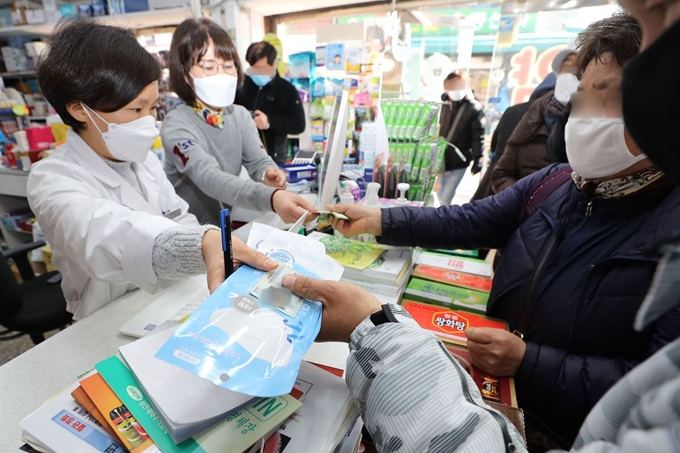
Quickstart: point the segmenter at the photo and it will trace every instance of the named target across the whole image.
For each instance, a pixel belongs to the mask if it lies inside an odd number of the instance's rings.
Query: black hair
[[[255,64],[262,59],[266,57],[268,65],[273,65],[277,58],[277,51],[275,47],[269,43],[263,41],[251,44],[247,50],[246,55],[246,60],[251,66]]]
[[[591,62],[596,59],[605,64],[615,62],[622,67],[629,60],[638,54],[641,45],[642,33],[640,26],[633,16],[624,12],[619,12],[609,17],[593,23],[578,35],[577,42],[578,55],[577,62],[580,77]]]
[[[465,74],[463,71],[459,70],[454,70],[446,76],[445,81],[453,80],[456,79],[465,78]]]
[[[206,18],[196,19],[191,18],[184,21],[176,28],[172,38],[168,61],[170,84],[172,90],[178,95],[180,99],[188,105],[193,106],[197,105],[197,100],[190,72],[191,67],[200,62],[207,51],[209,42],[211,40],[215,48],[215,56],[225,61],[233,61],[236,67],[239,86],[243,81],[243,74],[237,50],[227,32],[212,20]]]
[[[81,102],[94,110],[105,112],[112,112],[120,109],[131,102],[151,83],[160,79],[162,74],[161,68],[156,58],[143,48],[132,31],[124,28],[104,25],[92,19],[82,18],[69,18],[60,20],[49,38],[48,45],[41,55],[37,67],[37,76],[42,93],[67,125],[79,132],[85,127],[85,123],[78,121],[68,112],[67,105],[75,101]]]

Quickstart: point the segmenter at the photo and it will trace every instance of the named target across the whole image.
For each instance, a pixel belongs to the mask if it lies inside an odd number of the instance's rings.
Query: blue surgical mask
[[[269,76],[265,75],[249,75],[254,84],[260,87],[263,87],[269,83],[273,79]]]

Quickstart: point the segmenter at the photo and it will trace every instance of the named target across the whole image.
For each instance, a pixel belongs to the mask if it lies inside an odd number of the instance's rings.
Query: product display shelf
[[[28,202],[26,198],[26,188],[28,176],[27,172],[5,168],[0,168],[0,214],[12,210],[28,206]],[[11,230],[7,229],[0,223],[0,231],[7,245],[12,247],[31,240],[28,232]]]
[[[36,71],[34,70],[27,70],[25,71],[2,72],[1,71],[0,76],[0,77],[7,78],[31,78],[36,77]],[[0,28],[0,31],[5,29]]]
[[[185,19],[192,16],[191,8],[187,7],[180,8],[172,8],[117,15],[100,16],[95,18],[103,23],[137,29],[142,28],[148,28],[179,24]],[[24,25],[4,28],[0,28],[0,36],[44,36],[50,34],[55,25],[52,23],[47,24]]]

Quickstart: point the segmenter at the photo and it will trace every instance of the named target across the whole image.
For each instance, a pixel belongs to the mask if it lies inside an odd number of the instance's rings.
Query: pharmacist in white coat
[[[101,25],[91,20],[73,19],[61,23],[50,38],[50,47],[38,66],[38,77],[42,92],[70,129],[66,142],[54,155],[34,165],[28,180],[28,197],[30,205],[53,250],[53,262],[63,275],[62,286],[69,309],[78,320],[137,287],[150,292],[168,285],[170,281],[208,272],[208,285],[212,291],[225,279],[220,231],[214,226],[201,226],[167,179],[158,157],[148,151],[159,134],[154,122],[161,68],[155,58],[139,45],[133,33],[125,29]],[[265,270],[272,270],[277,265],[235,238],[233,244],[235,265],[244,262]]]

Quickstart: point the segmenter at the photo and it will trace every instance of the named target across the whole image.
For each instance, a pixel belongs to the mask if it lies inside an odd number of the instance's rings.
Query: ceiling
[[[385,3],[389,5],[390,1],[378,2],[375,0],[301,0],[293,1],[271,0],[239,0],[240,4],[253,10],[264,16],[273,16],[313,10],[324,9],[369,3]]]

